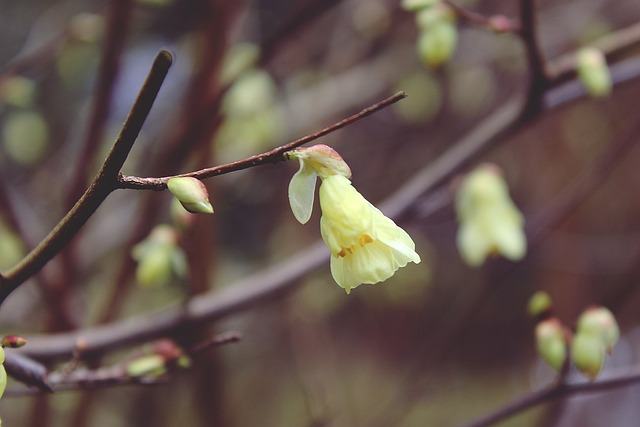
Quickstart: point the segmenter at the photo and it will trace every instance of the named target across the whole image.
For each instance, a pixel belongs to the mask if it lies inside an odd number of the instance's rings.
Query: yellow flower
[[[374,284],[388,279],[401,267],[406,266],[408,262],[420,263],[420,258],[415,251],[415,245],[410,236],[368,201],[352,186],[350,181],[343,175],[327,175],[322,181],[319,194],[322,216],[320,225],[322,237],[331,251],[331,273],[338,284],[348,292],[361,284]]]
[[[488,256],[499,253],[511,260],[519,260],[523,258],[526,252],[526,238],[523,227],[524,223],[524,218],[509,196],[508,188],[497,166],[485,164],[478,167],[467,175],[461,185],[456,195],[456,210],[460,225],[457,237],[457,245],[464,260],[471,266],[480,266]]]

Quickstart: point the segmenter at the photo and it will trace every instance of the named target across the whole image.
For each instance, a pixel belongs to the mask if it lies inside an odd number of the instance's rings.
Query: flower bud
[[[529,299],[528,312],[531,316],[535,318],[539,316],[544,313],[549,312],[552,308],[552,302],[551,298],[547,292],[543,291],[538,291]]]
[[[605,351],[601,337],[597,334],[585,332],[578,332],[573,339],[571,347],[571,357],[577,369],[592,381],[596,379],[603,366]]]
[[[137,358],[127,364],[126,370],[127,374],[131,377],[153,376],[156,377],[165,374],[167,370],[165,363],[165,359],[163,356],[156,354],[149,354]]]
[[[536,326],[535,335],[537,352],[545,361],[550,366],[557,371],[561,370],[567,357],[567,339],[565,329],[556,317],[539,322]]]
[[[200,213],[213,214],[214,212],[213,208],[209,201],[208,192],[204,184],[198,179],[191,177],[179,177],[169,179],[167,186],[169,190],[180,202],[186,210],[192,213]]]
[[[308,164],[314,170],[316,174],[322,178],[332,175],[341,175],[347,178],[351,178],[351,170],[347,164],[340,155],[332,148],[323,144],[318,144],[313,146],[304,148],[297,148],[284,154],[289,159],[302,161]]]
[[[576,56],[576,66],[579,78],[589,94],[593,97],[602,97],[607,95],[611,92],[612,86],[611,76],[603,53],[598,49],[591,47],[586,47],[579,50]]]
[[[311,147],[295,149],[285,154],[288,159],[299,160],[300,168],[292,178],[289,184],[288,191],[289,201],[294,215],[301,224],[305,224],[310,219],[312,211],[317,177],[325,178],[332,175],[340,175],[347,178],[351,176],[351,171],[348,165],[336,151],[325,145],[319,144]]]
[[[581,314],[577,322],[577,334],[584,333],[600,336],[603,344],[609,354],[617,341],[620,335],[619,327],[614,316],[611,311],[604,307],[599,306],[587,309]]]
[[[418,39],[417,46],[419,55],[423,62],[429,66],[435,68],[440,66],[449,61],[453,55],[457,44],[458,34],[456,26],[452,23],[445,20],[440,20],[422,31]]]
[[[0,342],[0,346],[7,348],[18,348],[23,346],[26,345],[27,341],[25,338],[19,336],[11,335],[9,336],[4,336]]]

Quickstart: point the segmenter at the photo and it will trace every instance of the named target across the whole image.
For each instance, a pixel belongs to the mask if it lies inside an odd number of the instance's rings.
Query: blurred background
[[[5,395],[0,404],[0,413],[6,426],[336,426],[399,427],[464,425],[521,394],[551,383],[555,373],[540,362],[533,344],[533,323],[527,314],[527,301],[534,292],[545,289],[552,297],[558,317],[569,326],[588,305],[604,304],[615,313],[624,334],[603,372],[623,372],[638,363],[640,239],[640,150],[633,143],[614,164],[593,176],[588,173],[616,145],[631,138],[639,141],[640,64],[640,36],[614,61],[627,64],[625,79],[606,99],[579,98],[547,111],[517,128],[452,175],[461,174],[480,162],[493,162],[502,169],[512,197],[524,215],[531,242],[525,259],[517,263],[493,258],[480,268],[467,267],[458,254],[452,178],[409,203],[398,221],[414,239],[423,263],[407,266],[382,285],[360,287],[347,296],[334,282],[326,265],[276,297],[212,324],[193,325],[171,337],[186,347],[218,333],[237,330],[243,340],[193,357],[191,368],[172,373],[167,384],[154,387],[130,386],[29,397]],[[459,20],[454,57],[439,67],[426,66],[416,51],[419,31],[414,16],[394,0],[244,1],[222,0],[0,1],[0,270],[7,271],[51,230],[89,185],[119,130],[158,50],[172,50],[176,60],[123,171],[136,176],[163,176],[242,159],[318,130],[402,89],[407,99],[318,141],[333,146],[351,166],[354,186],[375,205],[384,201],[502,106],[527,96],[528,68],[523,44],[514,34],[496,34]],[[296,222],[288,206],[287,185],[298,165],[279,162],[206,180],[216,213],[176,227],[168,192],[118,190],[108,198],[70,246],[38,275],[13,294],[0,311],[2,333],[26,336],[62,332],[161,310],[196,294],[219,291],[245,276],[288,259],[319,240],[319,208],[305,227]],[[640,4],[633,0],[538,1],[538,34],[543,57],[550,60],[640,21]],[[640,389],[631,387],[607,394],[582,396],[530,410],[500,424],[506,426],[631,426],[638,418]],[[169,268],[146,280],[137,269],[134,248],[162,224],[172,225],[189,279]],[[495,0],[461,0],[455,3],[486,16],[500,14],[518,20],[518,2]],[[86,364],[93,367],[118,362],[129,349],[118,348]],[[577,195],[580,183],[588,187],[583,197],[558,212],[558,203]],[[69,360],[56,360],[47,365],[55,370]],[[9,389],[24,390],[25,386],[10,380]]]

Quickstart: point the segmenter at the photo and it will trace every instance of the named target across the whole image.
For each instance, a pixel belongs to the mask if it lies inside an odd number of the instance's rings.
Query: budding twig
[[[307,143],[311,142],[357,121],[391,105],[408,96],[403,92],[399,92],[393,95],[317,132],[310,134],[269,151],[240,160],[235,162],[178,175],[155,178],[146,178],[120,175],[119,180],[119,188],[161,191],[167,189],[167,183],[171,178],[182,177],[192,177],[200,179],[204,179],[265,164],[281,162],[285,160],[284,153]]]

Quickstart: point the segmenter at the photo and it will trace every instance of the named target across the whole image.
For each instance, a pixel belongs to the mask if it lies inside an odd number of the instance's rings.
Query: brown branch
[[[451,0],[444,0],[442,1],[454,11],[458,18],[470,24],[496,32],[508,32],[519,33],[521,30],[521,26],[505,16],[486,16],[470,10]]]
[[[525,47],[530,77],[527,99],[525,110],[527,114],[535,114],[542,108],[542,98],[549,84],[548,79],[546,75],[545,62],[537,37],[537,22],[534,0],[520,0],[520,16],[521,26],[520,35]]]
[[[521,397],[517,398],[491,413],[482,418],[465,425],[464,427],[487,427],[544,403],[580,394],[605,392],[633,385],[640,383],[640,372],[636,371],[629,374],[615,376],[593,382],[575,383],[557,383],[544,389],[532,392]]]
[[[145,178],[120,175],[119,188],[160,191],[166,189],[166,184],[169,179],[176,177],[192,177],[200,179],[204,179],[265,164],[271,164],[286,160],[283,154],[304,144],[308,143],[351,124],[393,104],[406,97],[405,92],[399,92],[354,114],[330,126],[264,153],[252,156],[235,162],[178,175],[156,178]]]
[[[124,124],[120,133],[94,181],[76,204],[48,235],[17,265],[6,273],[0,284],[0,304],[7,298],[10,293],[36,273],[50,260],[64,248],[102,203],[110,193],[116,189],[120,170],[126,159],[136,139],[156,97],[173,59],[170,53],[162,50],[157,56],[134,104]]]

